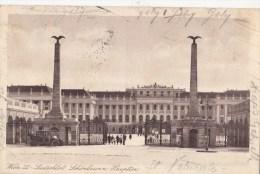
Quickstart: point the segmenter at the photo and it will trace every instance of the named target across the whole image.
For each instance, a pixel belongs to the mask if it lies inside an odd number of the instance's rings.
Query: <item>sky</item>
[[[8,46],[8,85],[47,85],[52,87],[53,73],[54,48],[55,40],[50,37],[56,35],[62,35],[67,38],[61,40],[61,88],[66,89],[88,89],[94,91],[123,91],[127,88],[146,85],[156,84],[184,88],[189,92],[191,46],[192,40],[186,37],[190,35],[200,35],[202,39],[197,40],[198,48],[198,91],[224,91],[228,89],[240,89],[245,90],[249,89],[248,74],[250,69],[248,55],[249,46],[245,43],[249,40],[248,31],[234,20],[229,19],[223,25],[224,19],[211,19],[206,22],[205,18],[194,18],[187,24],[187,18],[177,17],[169,22],[169,18],[158,17],[153,21],[153,17],[119,16],[76,16],[34,15],[14,15],[9,15]]]

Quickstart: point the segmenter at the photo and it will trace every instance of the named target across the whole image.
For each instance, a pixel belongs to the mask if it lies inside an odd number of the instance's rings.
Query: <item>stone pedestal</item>
[[[197,148],[204,148],[206,144],[206,139],[205,135],[207,135],[206,132],[206,120],[201,120],[203,119],[197,120],[178,120],[174,123],[171,124],[171,145],[174,146],[182,147],[186,148],[190,147]],[[215,147],[216,137],[216,127],[215,120],[210,120],[208,121],[209,147]],[[193,145],[191,141],[193,141]]]
[[[78,122],[73,119],[65,119],[58,121],[53,119],[43,118],[35,118],[34,121],[34,131],[42,130],[44,131],[48,131],[49,133],[55,130],[55,131],[57,130],[58,137],[62,139],[65,145],[78,145],[79,141],[78,126]],[[71,140],[69,143],[68,138],[69,134],[71,134]],[[70,130],[70,132],[67,131]]]

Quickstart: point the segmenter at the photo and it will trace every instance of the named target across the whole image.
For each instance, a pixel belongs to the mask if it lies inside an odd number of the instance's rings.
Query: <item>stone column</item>
[[[201,38],[199,36],[193,37],[191,36],[187,37],[193,39],[193,42],[191,46],[191,62],[190,79],[190,104],[189,111],[186,115],[186,119],[195,119],[196,117],[200,117],[200,115],[198,111],[198,105],[197,88],[197,45],[195,41],[197,38]]]
[[[55,44],[54,61],[54,69],[53,82],[53,86],[52,103],[51,111],[47,114],[47,118],[54,119],[63,119],[63,115],[64,115],[61,109],[61,98],[60,81],[60,45],[59,41],[61,38],[65,38],[62,36],[58,36],[60,37],[53,36],[53,38],[55,38],[57,42]]]

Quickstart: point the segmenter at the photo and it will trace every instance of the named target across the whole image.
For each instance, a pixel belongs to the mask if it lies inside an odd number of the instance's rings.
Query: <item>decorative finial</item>
[[[57,36],[59,37],[55,36],[52,36],[52,38],[56,39],[57,42],[55,43],[59,43],[59,40],[66,37],[62,36]]]
[[[187,38],[191,38],[193,41],[193,43],[196,43],[195,40],[202,37],[198,36],[194,36],[196,37],[192,36],[188,36]]]

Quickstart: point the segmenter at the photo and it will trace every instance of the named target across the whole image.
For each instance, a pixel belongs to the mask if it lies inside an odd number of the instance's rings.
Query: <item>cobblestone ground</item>
[[[25,145],[7,145],[2,154],[5,158],[5,162],[0,173],[20,173],[18,172],[31,173],[72,173],[70,174],[79,173],[91,173],[95,174],[104,173],[126,173],[130,174],[135,173],[141,174],[160,173],[169,173],[173,174],[180,173],[193,173],[208,174],[212,173],[221,174],[245,173],[249,174],[258,173],[258,170],[252,166],[257,164],[253,161],[249,161],[250,155],[246,149],[230,148],[221,148],[209,149],[218,152],[208,153],[196,151],[200,149],[197,149],[151,146],[138,145],[135,143],[126,142],[126,146],[120,145],[92,145],[70,146],[48,147],[40,146],[36,147],[32,147]]]

